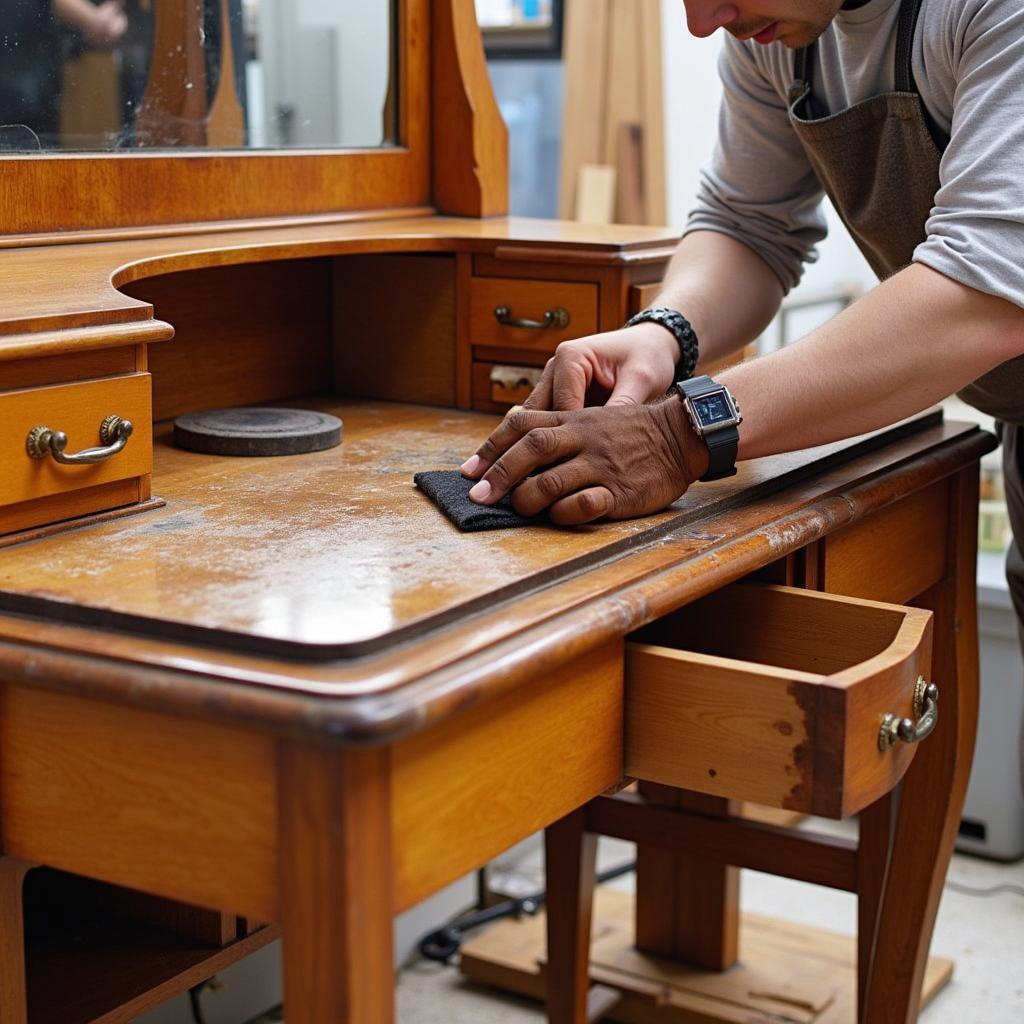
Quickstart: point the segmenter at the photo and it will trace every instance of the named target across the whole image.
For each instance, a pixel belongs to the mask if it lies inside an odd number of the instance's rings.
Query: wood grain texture
[[[451,407],[455,405],[455,349],[456,311],[455,258],[445,256],[392,256],[347,257],[333,261],[334,392],[341,395]]]
[[[825,545],[822,589],[830,593],[869,597],[874,600],[906,603],[934,585],[943,577],[946,568],[948,519],[947,481],[943,481],[857,524],[830,536]],[[909,549],[920,553],[909,561],[904,555]]]
[[[391,882],[391,835],[389,754],[382,750],[343,753],[282,742],[277,753],[279,803],[280,885],[285,1013],[298,1024],[391,1024],[394,1018]]]
[[[885,712],[908,715],[917,676],[927,671],[931,637],[930,617],[916,610],[777,587],[738,586],[720,592],[645,631],[640,639],[658,642],[671,638],[672,647],[635,645],[627,649],[626,775],[720,796],[838,817],[857,811],[891,789],[906,770],[914,748],[877,749],[878,727]],[[742,634],[736,635],[735,622],[744,622]]]
[[[269,920],[276,918],[276,820],[273,741],[265,736],[7,684],[0,692],[0,842],[11,855],[205,907],[218,907]]]
[[[144,501],[140,478],[125,480],[62,492],[46,497],[12,504],[0,508],[0,535],[6,547],[6,542],[38,539],[35,527],[58,527],[61,523],[71,529],[71,524],[83,521],[94,515],[102,515],[97,510],[108,512]]]
[[[527,281],[508,278],[474,278],[471,284],[469,312],[469,333],[472,346],[494,346],[541,352],[549,356],[561,341],[593,334],[597,330],[598,290],[594,285],[553,281]],[[535,329],[506,326],[497,319],[495,309],[507,306],[510,317],[543,323],[546,313],[561,308],[569,314],[571,322],[564,328],[552,327]]]
[[[433,197],[435,206],[441,213],[477,217],[499,216],[508,213],[508,134],[492,90],[473,0],[433,0],[431,28],[431,96]]]
[[[604,646],[575,661],[572,673],[538,673],[531,686],[464,710],[442,727],[399,742],[393,749],[393,802],[396,865],[395,910],[400,913],[450,880],[474,869],[528,835],[552,823],[615,783],[622,775],[622,673],[621,646]],[[455,764],[473,765],[473,771],[452,771]]]
[[[130,374],[105,379],[24,389],[0,394],[0,505],[11,505],[83,488],[95,487],[148,474],[152,467],[152,448],[150,378],[149,374]],[[100,424],[112,412],[133,423],[134,431],[123,450],[105,461],[89,465],[61,465],[52,458],[36,459],[29,456],[25,447],[28,434],[39,425],[68,434],[67,455],[101,445]]]
[[[153,418],[159,422],[192,411],[269,402],[331,389],[332,267],[327,259],[225,267],[160,276],[127,284],[124,292],[152,304],[160,317],[174,324],[175,340],[153,348],[148,359],[153,380]]]
[[[28,1008],[24,943],[23,890],[25,876],[31,865],[22,861],[0,854],[0,951],[0,1019],[6,1024],[28,1024]]]
[[[7,363],[0,372],[0,380],[5,391],[62,383],[75,382],[131,373],[142,368],[138,367],[138,348],[134,346],[119,347],[35,358],[27,358]]]

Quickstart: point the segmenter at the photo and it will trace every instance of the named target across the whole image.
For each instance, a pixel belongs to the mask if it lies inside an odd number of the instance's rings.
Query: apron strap
[[[899,15],[895,60],[895,71],[896,91],[907,93],[918,93],[912,70],[913,48],[914,35],[923,0],[903,0]]]

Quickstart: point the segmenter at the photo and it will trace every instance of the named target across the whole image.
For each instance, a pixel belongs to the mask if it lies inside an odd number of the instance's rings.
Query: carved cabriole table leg
[[[933,677],[941,693],[939,723],[933,734],[921,745],[901,785],[891,861],[880,896],[881,904],[871,963],[862,982],[861,1024],[910,1024],[918,1018],[925,965],[943,885],[958,830],[973,755],[978,713],[978,647],[976,605],[976,516],[978,497],[978,469],[972,466],[951,481],[946,577],[916,602],[934,612]]]
[[[283,938],[285,1010],[289,1024],[391,1024],[394,1020],[390,779],[390,760],[387,750],[339,751],[281,742],[278,753],[279,795],[280,917]]]
[[[0,855],[0,1020],[5,1024],[27,1024],[27,1006],[22,899],[24,878],[31,865],[21,861]]]

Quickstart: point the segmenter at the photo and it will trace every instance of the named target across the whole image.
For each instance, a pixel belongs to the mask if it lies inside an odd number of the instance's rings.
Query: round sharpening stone
[[[340,445],[342,437],[342,420],[329,414],[308,410],[266,407],[244,407],[207,411],[182,415],[174,422],[174,441],[177,446],[191,451],[209,454],[252,457],[294,455],[324,450]]]

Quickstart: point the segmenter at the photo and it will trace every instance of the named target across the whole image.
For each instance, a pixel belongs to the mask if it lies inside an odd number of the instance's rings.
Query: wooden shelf
[[[33,1024],[125,1024],[145,1012],[191,988],[277,938],[277,928],[267,927],[241,938],[221,947],[167,928],[153,926],[119,912],[117,896],[135,894],[46,869],[30,872],[25,888],[26,948],[29,1018]],[[112,897],[106,904],[96,897],[104,895]]]

